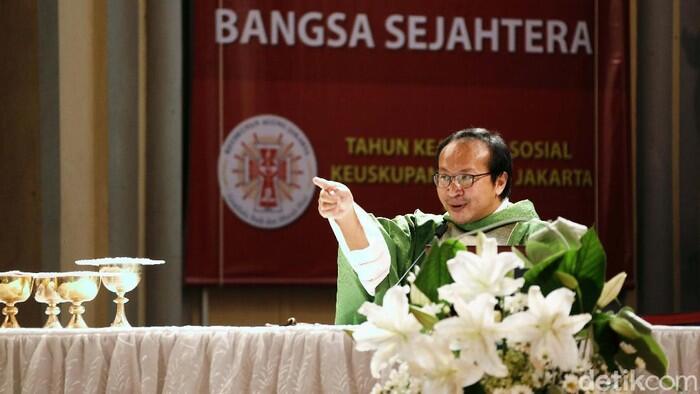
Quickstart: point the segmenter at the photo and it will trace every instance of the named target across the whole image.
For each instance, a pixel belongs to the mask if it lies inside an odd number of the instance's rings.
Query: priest
[[[424,249],[435,238],[445,239],[456,238],[468,245],[473,245],[478,231],[496,239],[500,245],[521,245],[538,225],[538,216],[532,203],[526,199],[515,203],[509,201],[512,182],[512,160],[508,147],[499,134],[482,128],[471,128],[456,132],[441,141],[436,150],[437,172],[433,177],[438,198],[446,211],[443,215],[428,214],[418,211],[391,219],[376,217],[366,212],[354,200],[351,191],[344,184],[314,177],[314,183],[321,189],[318,201],[318,209],[321,216],[328,219],[339,244],[336,314],[335,324],[357,324],[365,319],[356,311],[365,301],[380,302],[384,293],[402,279],[415,260],[424,257]]]

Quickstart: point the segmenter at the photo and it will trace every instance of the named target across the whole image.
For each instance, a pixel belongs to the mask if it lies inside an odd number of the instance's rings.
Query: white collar
[[[507,197],[503,199],[503,200],[499,206],[494,212],[495,213],[505,209],[514,204],[510,203],[509,199]]]

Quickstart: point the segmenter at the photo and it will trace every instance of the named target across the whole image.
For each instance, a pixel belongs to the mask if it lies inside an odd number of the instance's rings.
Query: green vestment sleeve
[[[364,316],[357,313],[357,309],[366,301],[381,303],[384,293],[391,287],[396,284],[407,268],[434,236],[436,227],[440,225],[444,220],[442,215],[431,215],[417,211],[413,214],[398,216],[394,219],[378,218],[373,217],[387,245],[391,258],[391,262],[389,274],[376,288],[374,297],[368,294],[362,285],[355,272],[341,251],[338,252],[338,270],[335,324],[359,324],[365,320]]]

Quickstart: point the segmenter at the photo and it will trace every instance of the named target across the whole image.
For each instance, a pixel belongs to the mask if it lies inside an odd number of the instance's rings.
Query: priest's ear
[[[496,196],[502,199],[501,197],[500,197],[506,187],[506,186],[508,182],[508,173],[504,171],[497,178],[494,183],[495,188]]]

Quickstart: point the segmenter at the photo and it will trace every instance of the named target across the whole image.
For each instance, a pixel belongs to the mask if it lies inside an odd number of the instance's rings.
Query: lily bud
[[[640,334],[634,327],[631,323],[623,318],[617,316],[613,316],[610,321],[610,327],[618,334],[627,339],[632,340],[639,338]]]
[[[596,305],[600,308],[604,308],[606,306],[616,298],[621,290],[627,275],[625,272],[621,272],[615,276],[605,283],[603,289],[599,298]]]
[[[411,304],[422,306],[428,305],[432,301],[411,281],[410,286],[409,299]]]
[[[556,271],[555,274],[556,278],[566,287],[572,290],[576,290],[579,286],[577,279],[573,276],[567,273],[560,271]]]

